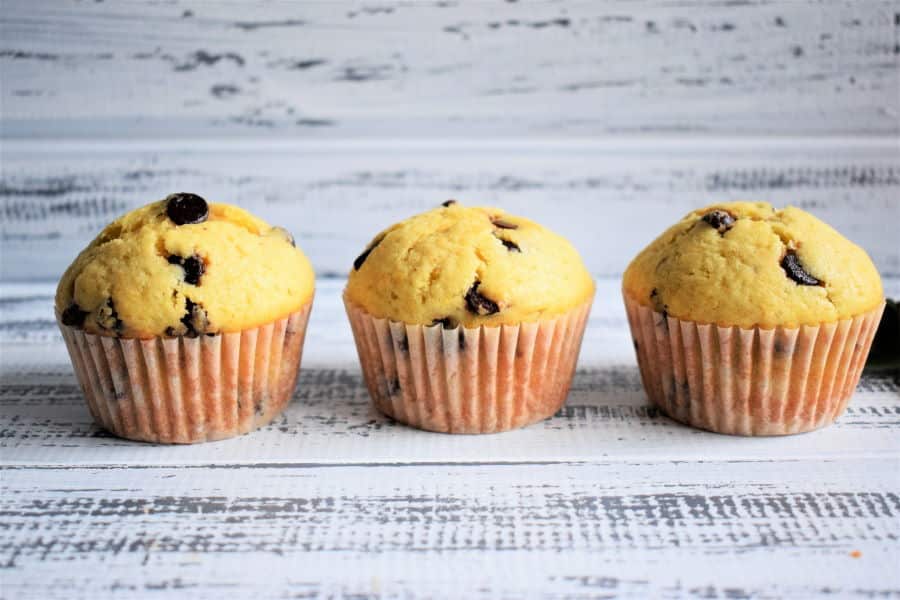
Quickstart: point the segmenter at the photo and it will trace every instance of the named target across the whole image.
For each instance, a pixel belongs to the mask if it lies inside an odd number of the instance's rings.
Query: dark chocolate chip
[[[170,264],[182,266],[184,273],[184,281],[189,284],[194,285],[199,285],[201,277],[205,271],[205,262],[200,256],[194,255],[184,258],[174,255],[170,255],[167,260]]]
[[[117,332],[121,332],[124,327],[123,321],[119,317],[115,308],[112,298],[108,298],[105,304],[99,310],[96,319],[98,326],[106,330],[111,330]]]
[[[821,281],[806,271],[800,263],[796,254],[792,251],[788,251],[785,255],[780,264],[788,277],[800,285],[815,286],[822,285]]]
[[[401,391],[401,384],[398,377],[391,377],[388,381],[388,393],[392,396],[399,395]]]
[[[166,212],[169,218],[177,225],[193,224],[205,222],[208,217],[208,206],[206,201],[201,197],[195,194],[189,193],[177,193],[168,196],[167,201]]]
[[[283,238],[294,247],[296,247],[296,243],[294,238],[292,234],[285,228],[276,226],[272,228],[272,231]]]
[[[513,230],[518,229],[518,225],[502,218],[493,218],[492,221],[493,225],[499,228],[504,229]]]
[[[76,303],[72,302],[62,313],[61,318],[63,325],[73,327],[82,327],[86,318],[89,313],[82,310]]]
[[[407,335],[404,332],[402,336],[398,341],[397,344],[399,350],[403,352],[409,352],[409,343]]]
[[[188,337],[196,337],[201,333],[205,333],[208,327],[208,321],[206,312],[199,303],[194,303],[190,298],[185,298],[185,314],[180,321],[184,326],[186,330],[184,334]]]
[[[507,250],[511,252],[517,252],[521,253],[521,249],[515,242],[497,237],[500,241]]]
[[[653,306],[655,311],[661,313],[664,319],[668,316],[668,305],[663,302],[656,288],[651,291],[650,300]]]
[[[204,260],[195,255],[184,259],[182,266],[185,272],[184,278],[186,283],[194,285],[200,285],[200,278],[203,274],[205,270]]]
[[[366,260],[372,251],[379,245],[383,238],[377,238],[366,248],[364,252],[355,259],[353,265],[355,270],[359,270]]]
[[[460,351],[464,351],[466,348],[466,341],[464,332],[464,328],[459,328],[458,335],[458,346]]]
[[[494,314],[500,311],[497,303],[487,298],[478,292],[478,288],[481,282],[476,280],[466,294],[465,299],[468,310],[473,313],[478,315],[485,316]]]
[[[446,201],[441,204],[442,207],[447,207],[458,204],[459,203],[455,200],[451,199]]]
[[[442,325],[443,329],[455,329],[458,325],[457,321],[451,317],[443,317],[445,318],[436,319],[432,321],[431,326],[438,325],[438,324]]]
[[[728,212],[721,210],[714,210],[702,216],[702,220],[718,231],[720,235],[723,235],[732,228],[735,222],[735,218]]]
[[[776,338],[773,345],[773,348],[776,354],[780,356],[788,356],[793,354],[795,349],[794,344],[789,341],[785,341]]]

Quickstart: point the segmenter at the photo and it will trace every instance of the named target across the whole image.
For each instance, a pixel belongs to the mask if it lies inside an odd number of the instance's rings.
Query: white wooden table
[[[749,439],[716,435],[678,425],[649,406],[641,389],[616,279],[601,279],[579,367],[567,406],[552,418],[523,430],[487,436],[454,436],[417,431],[395,423],[370,408],[339,299],[343,280],[320,281],[297,392],[287,411],[268,427],[237,439],[194,446],[156,446],[114,439],[92,424],[50,317],[52,284],[7,284],[2,287],[0,426],[3,470],[0,503],[0,574],[3,598],[154,598],[162,590],[176,597],[207,598],[315,597],[774,598],[835,594],[839,597],[896,597],[900,586],[900,374],[866,375],[846,414],[830,429],[793,437]],[[888,293],[900,293],[900,281],[890,280]]]

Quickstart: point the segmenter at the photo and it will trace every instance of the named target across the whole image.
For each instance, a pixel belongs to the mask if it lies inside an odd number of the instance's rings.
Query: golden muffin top
[[[403,221],[378,234],[354,263],[345,293],[348,300],[376,317],[423,325],[442,323],[445,327],[514,324],[554,317],[589,300],[594,292],[594,284],[577,251],[562,237],[527,219],[507,214],[500,209],[466,207],[454,201],[448,201],[438,208]]]
[[[656,239],[631,262],[624,274],[623,291],[638,302],[681,319],[728,326],[773,328],[777,326],[793,327],[831,322],[859,315],[877,307],[884,299],[879,273],[865,251],[807,212],[793,207],[777,210],[765,202],[732,202],[712,205],[690,213]]]
[[[66,270],[57,288],[56,311],[62,323],[92,333],[131,338],[144,338],[238,331],[263,325],[296,311],[310,300],[314,290],[314,274],[310,264],[286,230],[271,225],[232,205],[208,203],[196,194],[179,193],[130,212],[107,226]]]

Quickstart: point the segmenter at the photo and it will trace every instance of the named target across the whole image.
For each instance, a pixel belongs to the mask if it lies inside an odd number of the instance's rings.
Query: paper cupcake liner
[[[555,318],[540,322],[472,328],[412,325],[374,317],[345,299],[345,304],[352,328],[366,384],[376,407],[392,418],[417,428],[448,433],[492,433],[521,427],[553,415],[566,402],[591,304],[586,303]]]
[[[167,443],[192,443],[224,439],[245,433],[269,423],[288,403],[295,387],[311,304],[311,300],[306,306],[286,317],[257,328],[209,336],[138,339],[115,338],[86,333],[80,329],[60,325],[79,382],[94,420],[108,431],[120,437],[141,441]]]
[[[774,329],[727,327],[682,320],[654,311],[625,294],[625,302],[644,388],[651,401],[672,418],[686,424],[720,433],[750,436],[784,435],[811,431],[832,423],[842,413],[858,382],[884,306],[853,318],[814,326]]]

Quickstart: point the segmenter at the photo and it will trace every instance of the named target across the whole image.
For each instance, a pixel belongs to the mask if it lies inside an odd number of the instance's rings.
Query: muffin
[[[178,193],[124,215],[103,230],[64,273],[57,290],[55,302],[56,315],[94,421],[115,435],[136,440],[170,443],[190,443],[220,439],[242,434],[267,423],[287,405],[296,383],[305,331],[314,291],[314,275],[310,264],[286,230],[271,226],[237,207],[210,203],[195,194]]]
[[[777,211],[769,203],[731,202],[711,206],[692,212],[657,238],[631,262],[624,274],[623,292],[644,387],[651,401],[675,420],[714,432],[742,435],[783,435],[813,430],[832,423],[842,412],[856,387],[885,303],[879,274],[865,252],[815,217],[793,206]]]
[[[595,287],[576,250],[566,240],[535,223],[494,208],[468,208],[450,200],[437,209],[407,219],[378,234],[354,263],[344,295],[366,384],[377,408],[396,420],[421,429],[452,433],[490,433],[521,427],[555,414],[567,397]]]

